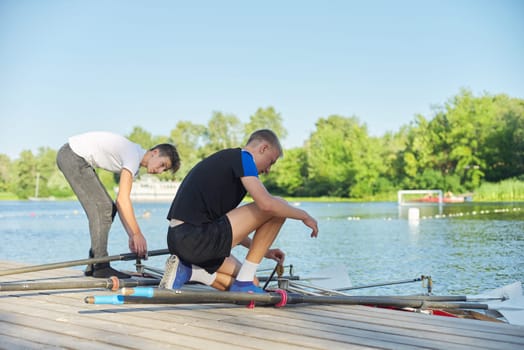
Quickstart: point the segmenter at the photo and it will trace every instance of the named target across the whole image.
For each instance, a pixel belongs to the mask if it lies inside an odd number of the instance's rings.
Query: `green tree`
[[[285,151],[283,158],[279,159],[277,163],[272,167],[270,173],[263,178],[264,183],[270,192],[281,195],[294,196],[303,196],[308,194],[305,184],[307,176],[306,159],[306,151],[302,148],[294,148]]]
[[[332,115],[325,119],[321,117],[316,124],[316,130],[311,136],[306,145],[308,165],[308,185],[312,195],[323,195],[359,198],[366,195],[372,195],[376,180],[380,179],[378,165],[381,161],[379,157],[381,152],[379,143],[369,138],[367,132],[366,125],[360,125],[358,118],[354,117],[348,118],[336,115]]]
[[[359,139],[362,145],[361,157],[361,161],[358,168],[358,174],[357,178],[361,187],[360,196],[365,197],[373,196],[383,193],[388,193],[394,191],[395,174],[394,165],[397,159],[398,150],[403,146],[403,139],[392,135],[383,138],[373,137],[369,137],[367,133],[367,129],[364,124],[361,128],[362,137]],[[351,194],[356,197],[358,194],[356,191]]]
[[[460,187],[450,188],[452,181],[446,181],[447,177],[453,176],[456,167],[456,163],[453,159],[452,141],[450,132],[451,128],[446,114],[438,111],[436,115],[433,119],[428,121],[423,115],[417,115],[410,127],[402,131],[405,135],[405,145],[404,149],[398,152],[399,156],[395,163],[395,167],[400,170],[397,176],[400,181],[400,187],[406,189],[416,189],[421,188],[442,189],[446,191],[457,191]]]
[[[73,191],[69,184],[65,178],[62,172],[57,169],[49,176],[49,178],[47,182],[47,186],[49,190],[50,195],[55,197],[62,198],[67,198],[75,196]]]
[[[463,89],[460,94],[451,99],[445,106],[447,117],[450,123],[450,135],[452,142],[452,149],[450,153],[450,159],[455,163],[455,173],[461,177],[461,181],[468,189],[472,189],[480,185],[480,181],[484,175],[483,171],[486,165],[482,155],[482,148],[485,144],[492,125],[491,105],[488,100],[482,99],[475,99],[471,92]]]
[[[114,199],[116,198],[116,193],[115,189],[118,187],[119,179],[119,174],[115,174],[111,172],[98,168],[100,169],[96,169],[96,172],[102,184],[103,184],[107,191],[110,196]]]
[[[35,191],[36,183],[37,165],[36,158],[30,150],[25,150],[20,153],[19,157],[14,164],[14,170],[15,178],[11,185],[10,192],[15,193],[19,199],[26,199],[34,195]]]
[[[436,116],[429,122],[427,130],[427,137],[428,141],[427,146],[430,150],[431,156],[431,162],[426,165],[432,168],[439,171],[444,175],[451,174],[454,174],[456,164],[453,161],[451,156],[453,148],[453,143],[451,131],[451,126],[447,114],[443,113],[437,112]]]
[[[404,150],[406,146],[407,138],[407,134],[408,126],[402,126],[398,132],[388,132],[380,139],[382,152],[380,157],[384,162],[384,170],[381,175],[385,182],[382,184],[383,180],[380,180],[383,191],[393,191],[400,185],[400,181],[403,173],[403,160]]]
[[[10,158],[6,155],[4,154],[0,154],[0,192],[7,192],[9,189],[9,184],[11,181],[12,176],[11,175],[11,169],[12,167]]]
[[[398,132],[386,134],[381,138],[368,136],[367,129],[357,118],[334,115],[317,120],[315,132],[305,141],[304,147],[284,151],[284,156],[262,180],[270,190],[281,195],[306,196],[336,196],[358,198],[370,198],[379,193],[392,192],[399,189],[436,188],[457,193],[477,189],[485,182],[500,182],[511,178],[520,179],[524,178],[524,100],[513,98],[503,94],[474,96],[469,90],[462,90],[442,105],[433,108],[433,118],[417,115],[409,125],[402,126]],[[182,121],[167,135],[154,136],[142,127],[135,126],[128,137],[146,149],[163,142],[174,143],[179,151],[182,167],[176,175],[166,172],[160,175],[161,179],[182,179],[197,162],[211,153],[224,148],[241,146],[252,131],[262,128],[273,129],[282,140],[288,134],[282,125],[282,116],[272,107],[258,109],[244,126],[236,116],[214,112],[207,126]],[[39,149],[36,156],[30,151],[22,151],[18,159],[12,160],[0,153],[0,192],[10,192],[22,199],[35,195],[37,173],[39,177],[39,196],[69,197],[73,195],[69,185],[56,166],[56,151],[44,147]],[[102,181],[111,193],[119,178],[108,172],[99,171]]]
[[[51,196],[51,192],[48,185],[48,181],[53,174],[59,170],[56,164],[56,159],[57,151],[54,150],[48,147],[39,147],[37,155],[35,158],[36,163],[35,172],[36,172],[35,176],[38,176],[39,181],[38,186],[38,197],[47,197]]]
[[[417,116],[407,133],[406,148],[398,153],[396,168],[404,169],[398,174],[404,176],[402,182],[404,188],[423,187],[436,184],[447,191],[473,190],[479,186],[484,178],[497,181],[523,173],[524,127],[523,100],[511,99],[504,95],[493,96],[486,94],[476,98],[469,90],[461,90],[459,94],[450,99],[441,107],[435,108],[435,117],[428,122],[423,116]]]
[[[127,137],[129,140],[140,145],[145,149],[149,149],[155,145],[152,134],[141,127],[139,126],[135,126],[132,131]]]
[[[407,139],[406,146],[403,153],[404,167],[404,172],[408,178],[416,181],[417,176],[426,168],[431,168],[435,166],[435,162],[433,149],[431,141],[432,141],[430,128],[430,124],[424,116],[420,115],[416,115],[415,119],[410,128],[407,134]]]
[[[282,117],[280,113],[276,112],[274,108],[270,106],[264,109],[260,107],[254,114],[250,116],[249,122],[245,124],[244,128],[245,130],[245,136],[243,142],[244,145],[247,141],[248,137],[255,131],[261,129],[269,129],[273,131],[278,136],[280,140],[284,140],[287,136],[287,132],[283,125],[283,121]]]
[[[170,138],[177,148],[177,150],[181,159],[181,166],[176,175],[177,178],[182,179],[197,162],[202,159],[201,147],[202,149],[206,135],[206,127],[202,125],[193,123],[189,121],[181,121],[176,124],[176,128],[172,130],[170,134]]]
[[[206,136],[207,136],[207,144],[203,147],[205,156],[222,149],[240,146],[242,131],[242,125],[239,119],[234,114],[224,114],[220,112],[214,112],[208,124]]]
[[[494,105],[492,129],[486,140],[486,147],[483,148],[483,155],[486,164],[485,177],[486,181],[497,182],[524,174],[524,100],[518,99],[512,99],[505,95],[498,95],[491,98]]]

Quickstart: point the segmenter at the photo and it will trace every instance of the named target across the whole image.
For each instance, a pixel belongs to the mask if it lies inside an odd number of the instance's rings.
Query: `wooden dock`
[[[243,306],[221,304],[161,305],[126,304],[122,305],[93,305],[84,303],[85,296],[111,294],[110,290],[96,289],[0,292],[0,349],[7,349],[222,349],[331,349],[524,349],[524,327],[502,323],[445,317],[362,306],[330,305],[291,305],[283,308],[265,307],[247,308]],[[0,277],[0,282],[19,281],[74,281],[87,280],[80,270],[58,269]],[[2,269],[17,268],[25,265],[2,260]]]

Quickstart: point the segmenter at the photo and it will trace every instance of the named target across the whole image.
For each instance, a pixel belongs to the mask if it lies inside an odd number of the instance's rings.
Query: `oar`
[[[53,263],[23,267],[5,270],[0,270],[0,276],[25,273],[38,271],[55,269],[75,266],[109,262],[112,261],[121,261],[132,260],[140,257],[135,253],[125,253],[123,254],[103,257],[97,258],[93,258],[69,261]],[[153,256],[170,254],[168,249],[160,249],[158,250],[153,250],[148,252],[148,256]]]
[[[115,291],[123,287],[155,286],[159,284],[159,279],[119,279],[115,277],[103,280],[101,279],[96,279],[80,281],[31,282],[14,282],[0,283],[0,292],[9,291],[43,290],[72,289],[95,288],[105,288]]]
[[[430,276],[426,276],[422,275],[422,276],[417,278],[404,280],[385,282],[373,284],[357,286],[350,286],[341,288],[337,288],[334,290],[339,291],[344,291],[360,289],[376,287],[392,285],[398,284],[402,284],[415,282],[422,281],[426,279],[430,280],[432,278]]]
[[[191,291],[162,289],[147,287],[139,288],[123,288],[120,295],[87,296],[84,301],[89,304],[191,304],[200,303],[204,304],[217,303],[224,303],[243,304],[253,302],[281,307],[287,304],[298,304],[302,303],[319,304],[369,305],[388,307],[439,308],[453,309],[457,308],[478,309],[488,309],[487,304],[465,303],[441,303],[427,302],[423,300],[403,299],[387,296],[313,296],[294,293],[288,293],[282,290],[266,293],[254,293],[207,291]]]

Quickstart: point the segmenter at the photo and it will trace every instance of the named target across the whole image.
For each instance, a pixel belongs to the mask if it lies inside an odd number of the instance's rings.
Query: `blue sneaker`
[[[171,255],[166,261],[165,270],[164,274],[159,284],[158,288],[169,289],[180,289],[184,284],[190,280],[192,273],[192,267],[185,264],[175,255]]]
[[[259,287],[254,285],[255,284],[251,281],[239,281],[235,280],[233,284],[228,291],[233,292],[242,292],[261,293],[266,293],[263,289]]]

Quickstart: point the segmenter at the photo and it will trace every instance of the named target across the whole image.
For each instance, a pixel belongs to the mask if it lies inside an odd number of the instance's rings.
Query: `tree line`
[[[439,189],[456,193],[474,192],[484,183],[495,183],[510,179],[524,182],[524,100],[510,97],[504,94],[474,96],[471,91],[464,89],[440,106],[433,107],[432,116],[416,115],[412,121],[395,132],[389,132],[379,137],[370,136],[366,125],[355,116],[330,115],[318,119],[314,130],[302,146],[284,150],[284,157],[277,162],[270,174],[262,178],[269,190],[279,195],[295,197],[317,197],[324,196],[357,199],[383,199],[400,189]],[[127,137],[147,149],[164,141],[177,145],[182,161],[181,169],[175,174],[163,173],[160,179],[180,181],[197,161],[222,148],[242,146],[253,131],[262,128],[271,128],[283,140],[287,135],[281,115],[272,107],[260,108],[243,124],[236,115],[214,112],[206,126],[189,121],[179,121],[169,135],[155,136],[137,125]],[[0,192],[12,193],[22,200],[34,195],[37,173],[39,178],[39,196],[63,198],[74,195],[56,165],[56,150],[41,146],[36,155],[28,150],[21,151],[18,159],[12,160],[5,154],[0,154]],[[110,191],[118,184],[118,177],[100,170],[101,180]]]

